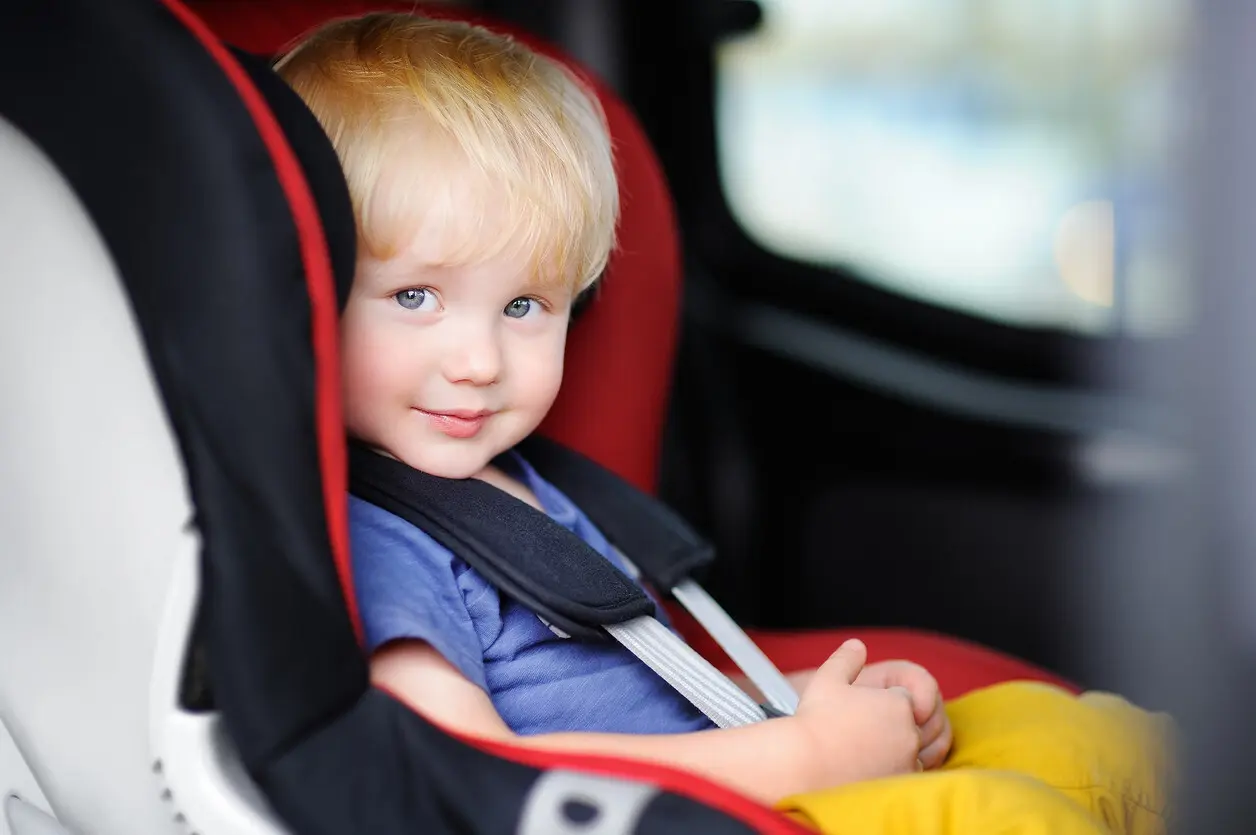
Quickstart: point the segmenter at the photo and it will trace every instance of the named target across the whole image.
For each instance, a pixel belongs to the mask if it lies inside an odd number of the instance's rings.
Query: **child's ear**
[[[578,294],[572,305],[571,314],[569,318],[569,326],[579,318],[595,300],[600,288],[602,281],[602,275],[598,278]]]

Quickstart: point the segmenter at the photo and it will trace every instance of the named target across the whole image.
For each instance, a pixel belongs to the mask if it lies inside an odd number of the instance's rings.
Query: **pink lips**
[[[493,412],[485,410],[475,411],[468,410],[432,411],[417,409],[415,410],[426,417],[433,427],[439,431],[453,438],[464,439],[474,437],[481,429]]]

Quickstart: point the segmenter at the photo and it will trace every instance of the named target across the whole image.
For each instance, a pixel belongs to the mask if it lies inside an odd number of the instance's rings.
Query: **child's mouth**
[[[464,439],[470,438],[478,434],[488,418],[492,416],[493,412],[485,410],[476,411],[466,410],[453,410],[444,412],[430,411],[415,408],[415,410],[425,417],[435,429],[453,438]]]

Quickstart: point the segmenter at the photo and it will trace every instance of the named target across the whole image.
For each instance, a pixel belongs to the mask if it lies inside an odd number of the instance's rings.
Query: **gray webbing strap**
[[[782,714],[791,715],[796,712],[799,696],[785,676],[715,600],[693,580],[687,579],[672,589],[673,596],[704,628],[763,695],[767,703]]]
[[[765,719],[765,711],[740,688],[658,620],[647,615],[623,623],[605,626],[606,631],[699,709],[721,729],[756,723]]]
[[[763,695],[769,706],[781,715],[791,715],[797,710],[798,696],[788,680],[715,600],[693,580],[685,580],[672,590],[673,597],[697,620]],[[721,692],[728,687],[745,696],[743,691],[680,639],[659,624],[672,640],[685,651],[668,652],[670,666],[681,664],[700,665],[705,668],[702,674],[712,680],[719,680]],[[660,672],[663,677],[715,722],[720,723],[706,707],[707,697],[690,694]],[[616,556],[622,561],[634,579],[641,580],[640,570],[621,551],[615,549]],[[641,657],[632,647],[615,635],[631,651]],[[756,705],[761,719],[764,715],[763,709]],[[695,669],[690,678],[699,676]],[[647,659],[641,659],[654,668]],[[746,700],[753,704],[747,695]]]

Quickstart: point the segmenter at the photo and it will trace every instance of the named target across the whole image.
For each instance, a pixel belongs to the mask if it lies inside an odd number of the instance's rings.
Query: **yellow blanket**
[[[1162,835],[1166,830],[1170,766],[1170,725],[1165,716],[1144,711],[1115,696],[1096,692],[1076,696],[1045,683],[1013,682],[974,691],[946,706],[954,732],[953,750],[943,768],[934,771],[865,782],[785,799],[779,807],[827,835],[1083,835]]]

